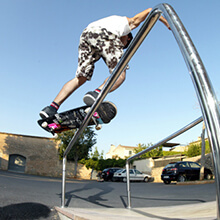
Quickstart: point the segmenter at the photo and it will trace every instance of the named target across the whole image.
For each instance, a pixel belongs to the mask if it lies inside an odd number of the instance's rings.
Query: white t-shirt
[[[120,16],[114,15],[96,21],[91,23],[87,26],[87,28],[94,27],[100,27],[105,28],[112,33],[118,36],[119,37],[124,36],[130,33],[131,31],[127,18],[124,16]]]

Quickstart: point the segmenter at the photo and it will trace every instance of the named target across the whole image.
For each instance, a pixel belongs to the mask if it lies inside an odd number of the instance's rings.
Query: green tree
[[[105,168],[114,167],[121,167],[121,168],[125,167],[126,161],[126,159],[120,159],[122,158],[116,159],[105,159],[107,160],[102,159],[90,158],[88,159],[84,159],[80,160],[80,163],[84,164],[87,168],[88,169],[90,168],[95,170],[98,171],[104,170]]]
[[[104,151],[100,152],[102,153],[100,154],[97,147],[95,147],[95,149],[93,153],[92,152],[90,157],[93,159],[103,159]]]
[[[190,144],[188,148],[188,151],[186,153],[188,157],[192,157],[196,156],[201,155],[201,146],[198,144]]]
[[[141,155],[139,158],[149,158],[154,157],[163,156],[163,153],[162,146],[160,146],[156,148],[151,150],[151,151],[148,152]],[[153,145],[150,142],[148,145],[142,144],[139,143],[136,149],[134,149],[135,154],[140,152],[146,149],[151,146]]]
[[[75,166],[74,175],[75,177],[77,174],[77,168],[78,160],[85,158],[87,159],[88,157],[89,152],[91,149],[96,143],[95,133],[92,127],[87,127],[79,137],[67,156],[67,159],[75,162]],[[59,150],[59,154],[61,160],[63,158],[63,154],[65,151],[67,147],[70,142],[76,131],[76,129],[72,129],[74,130],[69,130],[61,133],[57,135],[56,141],[60,141]]]
[[[201,155],[201,148],[202,142],[198,143],[195,143],[189,144],[188,149],[185,153],[188,157],[192,157],[196,156]],[[205,140],[205,154],[210,153],[210,146],[208,140]]]

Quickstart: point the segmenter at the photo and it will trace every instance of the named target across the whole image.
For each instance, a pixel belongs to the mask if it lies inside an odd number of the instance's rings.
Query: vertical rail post
[[[127,159],[126,164],[126,169],[127,183],[127,189],[128,203],[127,208],[130,209],[131,207],[131,199],[130,184],[130,173],[129,166],[129,162]]]
[[[64,157],[63,158],[63,163],[62,178],[62,187],[61,202],[61,208],[64,208],[65,206],[65,194],[66,180],[66,164],[67,156],[66,156]]]

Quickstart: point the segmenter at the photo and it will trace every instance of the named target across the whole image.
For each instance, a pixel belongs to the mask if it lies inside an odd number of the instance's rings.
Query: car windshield
[[[173,164],[169,164],[164,168],[174,168],[176,164],[177,163],[171,163]]]
[[[118,170],[114,173],[119,173],[123,171],[124,170]]]
[[[136,170],[135,169],[136,174],[142,174],[140,171]]]

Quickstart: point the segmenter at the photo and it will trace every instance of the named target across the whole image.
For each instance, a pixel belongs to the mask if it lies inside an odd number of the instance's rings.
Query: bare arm
[[[127,18],[128,20],[129,25],[131,29],[132,30],[136,28],[140,25],[140,23],[144,21],[152,9],[153,8],[149,8],[145,10],[135,15],[135,16],[131,18]],[[162,16],[158,19],[169,29],[170,29],[170,27],[166,19]]]

